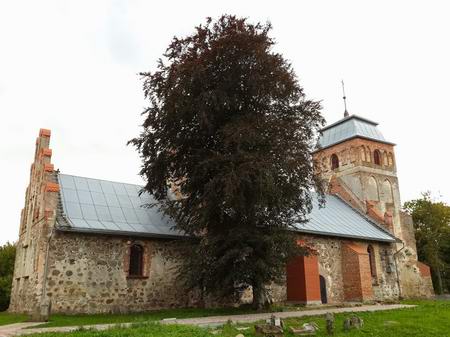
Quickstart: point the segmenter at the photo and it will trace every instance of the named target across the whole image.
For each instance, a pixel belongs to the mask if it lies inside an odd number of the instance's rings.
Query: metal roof
[[[179,232],[172,230],[174,224],[172,220],[161,212],[155,207],[144,207],[157,201],[148,193],[139,194],[141,186],[62,174],[58,174],[61,190],[62,213],[58,220],[59,229],[72,231],[132,235],[159,237],[177,237],[184,236]]]
[[[374,122],[356,115],[351,115],[353,116],[345,117],[337,122],[325,127],[321,131],[322,134],[319,140],[319,145],[321,149],[335,145],[347,140],[352,139],[357,137],[376,141],[392,145],[396,144],[386,141],[381,132],[377,128],[378,124]]]
[[[148,193],[138,194],[143,187],[136,185],[81,177],[63,174],[59,174],[61,209],[57,221],[59,230],[90,233],[171,238],[184,237],[179,231],[173,230],[174,222],[155,207],[148,208],[144,206],[156,202],[154,198]],[[355,238],[378,241],[395,242],[394,237],[337,197],[329,195],[326,198],[326,204],[325,208],[319,208],[317,197],[313,196],[313,209],[309,216],[309,222],[296,225],[296,229],[300,232],[331,236]]]
[[[333,195],[326,195],[326,200],[325,207],[320,208],[316,194],[313,197],[313,208],[309,216],[309,222],[294,225],[299,232],[330,236],[354,238],[373,241],[395,242],[397,239],[386,230],[352,207],[337,196]]]

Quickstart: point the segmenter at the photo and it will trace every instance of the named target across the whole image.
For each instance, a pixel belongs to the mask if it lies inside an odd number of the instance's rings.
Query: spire
[[[348,110],[347,112],[346,98],[344,85],[344,81],[343,80],[341,81],[342,85],[343,97],[344,102],[344,106],[345,110],[344,113],[344,117],[348,117],[349,115]]]

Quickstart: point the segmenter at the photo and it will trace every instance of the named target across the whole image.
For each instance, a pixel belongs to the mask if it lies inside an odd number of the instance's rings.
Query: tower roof
[[[321,149],[327,148],[332,146],[354,138],[360,138],[367,139],[391,145],[395,145],[395,144],[387,141],[377,127],[378,123],[356,115],[351,115],[325,127],[321,131],[321,136],[319,140],[319,145]]]

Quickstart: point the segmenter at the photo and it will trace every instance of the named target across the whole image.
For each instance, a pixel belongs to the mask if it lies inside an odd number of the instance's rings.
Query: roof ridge
[[[131,185],[136,186],[143,188],[144,188],[144,185],[137,184],[133,183],[123,182],[115,180],[110,180],[97,178],[89,177],[78,175],[69,174],[60,172],[59,174],[66,176],[68,176],[80,178],[96,180],[108,182],[114,183]]]

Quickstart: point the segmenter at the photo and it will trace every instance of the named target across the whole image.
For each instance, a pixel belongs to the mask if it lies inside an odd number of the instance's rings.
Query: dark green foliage
[[[177,228],[198,239],[188,250],[190,254],[183,272],[190,286],[229,297],[252,284],[255,301],[259,308],[267,299],[264,285],[280,279],[289,257],[306,253],[297,247],[294,234],[289,230],[294,222],[301,222],[311,209],[310,189],[315,186],[322,194],[322,187],[314,173],[311,152],[315,148],[317,131],[323,124],[320,103],[306,98],[289,63],[279,54],[272,51],[274,40],[268,35],[271,25],[253,24],[233,16],[224,16],[216,21],[208,19],[205,25],[197,27],[195,33],[185,38],[174,38],[154,73],[142,73],[144,81],[143,90],[151,105],[144,111],[145,119],[141,135],[131,141],[141,154],[143,162],[141,174],[147,181],[145,188],[159,200],[164,211],[175,218]],[[184,197],[171,198],[170,188]]]
[[[439,294],[450,291],[450,207],[442,202],[436,202],[431,199],[430,193],[423,193],[422,198],[409,201],[404,204],[404,208],[413,218],[419,260],[428,264],[431,268],[435,291]]]
[[[7,309],[9,305],[11,288],[13,275],[15,258],[16,248],[15,246],[9,243],[5,243],[7,244],[0,246],[0,311],[3,311]]]

